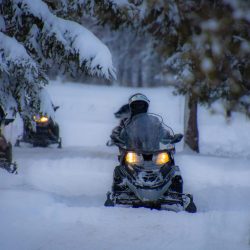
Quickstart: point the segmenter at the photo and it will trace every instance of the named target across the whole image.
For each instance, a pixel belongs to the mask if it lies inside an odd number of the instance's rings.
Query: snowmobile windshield
[[[144,113],[145,114],[140,114],[133,117],[131,121],[125,126],[121,133],[121,138],[124,142],[126,149],[138,151],[143,152],[153,152],[163,150],[167,148],[166,144],[170,143],[171,137],[173,133],[163,122],[161,117],[152,114]]]

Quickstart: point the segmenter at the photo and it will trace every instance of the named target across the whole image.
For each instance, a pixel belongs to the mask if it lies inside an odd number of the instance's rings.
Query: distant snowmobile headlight
[[[43,123],[48,122],[48,117],[44,116],[41,117],[39,122]]]
[[[159,153],[156,157],[155,161],[157,165],[162,165],[168,163],[170,160],[169,154],[166,152],[163,152]]]
[[[134,152],[127,152],[125,159],[126,163],[133,165],[139,164],[140,162],[140,156]]]
[[[48,117],[44,116],[34,116],[33,118],[35,122],[40,123],[44,123],[48,122],[49,118],[48,120]]]
[[[35,121],[36,121],[40,119],[40,116],[35,116],[34,114],[33,119]]]

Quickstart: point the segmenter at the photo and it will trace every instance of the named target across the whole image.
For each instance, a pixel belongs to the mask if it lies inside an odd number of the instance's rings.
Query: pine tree
[[[40,111],[43,94],[40,93],[48,82],[47,74],[51,71],[57,73],[68,74],[74,77],[85,74],[92,76],[102,77],[109,79],[115,78],[115,72],[112,62],[111,54],[108,49],[99,39],[77,22],[65,19],[72,13],[69,9],[63,9],[59,1],[47,1],[48,5],[44,1],[40,0],[33,1],[29,0],[1,0],[0,3],[0,57],[0,104],[7,110],[12,110],[20,112],[23,116],[28,115],[30,116]],[[61,14],[64,18],[58,17],[57,12]]]
[[[235,109],[242,111],[250,116],[250,82],[249,78],[250,66],[250,31],[249,27],[250,23],[249,13],[250,7],[250,2],[242,0],[237,1],[223,0],[211,0],[207,1],[201,0],[196,1],[192,0],[188,1],[180,0],[132,0],[128,1],[104,0],[98,1],[96,0],[90,11],[94,16],[98,17],[101,24],[108,24],[115,29],[125,26],[129,26],[141,32],[149,33],[155,37],[157,51],[159,51],[165,60],[163,59],[165,67],[163,74],[167,82],[172,84],[176,89],[178,94],[184,94],[187,98],[187,116],[186,123],[188,126],[185,130],[185,142],[192,150],[199,151],[198,139],[197,108],[198,103],[203,103],[209,105],[219,99],[223,99],[227,104],[228,111]]]

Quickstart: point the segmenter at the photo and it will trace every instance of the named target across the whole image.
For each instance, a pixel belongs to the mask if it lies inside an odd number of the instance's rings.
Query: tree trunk
[[[138,67],[137,76],[137,87],[143,87],[143,77],[142,73],[143,75],[142,70],[142,62],[141,61],[137,62],[139,63]]]
[[[124,66],[120,61],[118,71],[118,81],[122,87],[124,84]]]
[[[185,112],[185,120],[184,118],[185,124],[185,145],[183,146],[187,147],[196,152],[199,153],[199,135],[197,117],[197,113],[198,103],[197,98],[192,95],[190,96],[187,95],[186,97]]]
[[[129,67],[126,69],[126,86],[131,87],[133,87],[133,75],[131,66],[127,66]]]

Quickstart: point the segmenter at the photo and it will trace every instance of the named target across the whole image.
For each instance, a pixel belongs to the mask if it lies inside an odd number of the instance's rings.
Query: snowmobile
[[[120,164],[114,170],[112,191],[107,193],[107,199],[104,206],[127,205],[135,207],[145,207],[159,209],[164,209],[176,211],[186,211],[191,213],[195,213],[197,209],[194,203],[192,195],[183,193],[183,181],[179,167],[175,165],[174,157],[175,149],[174,144],[180,142],[183,136],[180,134],[174,134],[171,128],[164,124],[161,117],[153,114],[144,113],[134,116],[128,124],[125,124],[118,141],[115,145],[119,147],[120,153],[118,157]]]
[[[14,173],[17,174],[17,164],[14,162],[12,162],[12,145],[9,141],[8,143],[6,139],[1,133],[2,129],[1,128],[0,135],[0,168],[2,168],[6,170],[10,173]],[[2,121],[2,125],[7,125],[15,119],[5,119],[3,120]]]
[[[2,149],[4,148],[1,146],[0,147],[0,168],[2,168],[6,170],[10,173],[14,173],[17,174],[17,166],[16,162],[12,162],[12,146],[10,142],[7,143],[5,138],[2,136],[0,136],[0,144],[6,144],[6,148]]]
[[[15,146],[20,146],[20,143],[23,142],[32,144],[35,147],[39,146],[42,147],[46,147],[52,144],[58,144],[58,148],[62,148],[62,140],[60,136],[59,135],[59,128],[58,124],[53,121],[52,119],[45,115],[40,114],[33,117],[33,121],[31,122],[35,123],[35,129],[33,129],[32,123],[28,120],[27,119],[24,123],[24,130],[21,140],[19,137],[17,140],[15,144]]]

